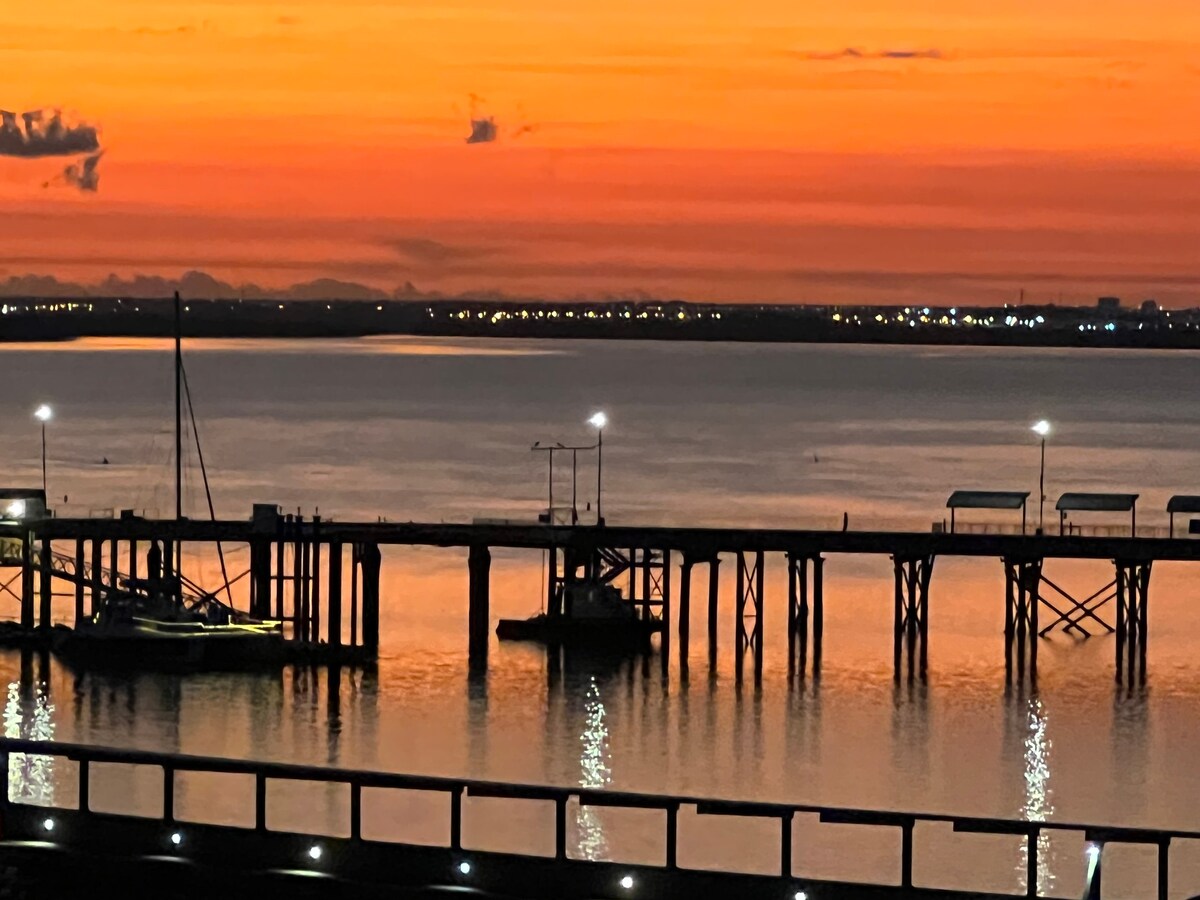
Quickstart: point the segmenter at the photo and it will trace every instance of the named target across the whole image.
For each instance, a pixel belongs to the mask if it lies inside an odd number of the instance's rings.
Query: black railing
[[[255,780],[255,831],[267,833],[267,785],[273,781],[298,781],[345,785],[350,791],[350,838],[353,843],[362,837],[362,792],[363,788],[445,793],[450,805],[449,850],[463,850],[463,796],[553,802],[555,811],[555,859],[568,859],[567,808],[572,799],[582,806],[664,811],[665,815],[665,871],[679,871],[677,818],[681,807],[693,807],[699,816],[732,816],[780,822],[779,877],[792,881],[792,824],[797,814],[817,815],[821,823],[846,824],[899,829],[901,833],[900,886],[913,887],[914,829],[919,823],[947,823],[958,833],[1023,836],[1028,846],[1027,897],[1037,897],[1038,839],[1043,832],[1081,832],[1091,848],[1093,874],[1087,897],[1099,897],[1099,871],[1104,845],[1115,843],[1150,845],[1158,848],[1157,897],[1167,900],[1170,877],[1170,846],[1173,840],[1200,840],[1200,832],[1093,825],[1053,821],[1040,822],[931,813],[868,810],[804,804],[748,802],[540,785],[523,785],[466,779],[395,774],[358,770],[139,751],[54,742],[0,739],[0,765],[5,773],[6,787],[2,802],[7,807],[24,805],[13,801],[11,757],[15,754],[66,759],[78,765],[78,811],[90,814],[90,768],[92,764],[116,764],[158,767],[163,773],[162,823],[167,826],[175,825],[176,776],[180,773],[207,773],[252,776]]]

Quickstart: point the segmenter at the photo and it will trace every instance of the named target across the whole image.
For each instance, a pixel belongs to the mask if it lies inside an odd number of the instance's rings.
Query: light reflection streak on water
[[[52,740],[54,735],[53,706],[49,699],[46,684],[36,685],[32,713],[27,715],[19,683],[9,683],[4,711],[4,733],[6,738],[42,741]],[[54,794],[54,757],[14,753],[9,758],[8,784],[11,800],[43,806],[53,806]]]
[[[589,789],[600,789],[608,786],[612,780],[610,764],[609,733],[606,718],[606,711],[595,677],[591,677],[587,690],[585,704],[585,728],[580,736],[581,748],[580,764],[581,770],[580,786]],[[578,848],[581,858],[591,861],[607,859],[608,848],[602,823],[595,808],[581,806],[577,809],[576,818]]]
[[[1024,742],[1024,754],[1025,802],[1021,811],[1026,821],[1039,822],[1046,821],[1053,815],[1054,809],[1051,799],[1053,791],[1050,786],[1050,752],[1052,744],[1046,733],[1048,721],[1044,705],[1039,699],[1030,699],[1027,710],[1027,732]],[[1050,868],[1049,849],[1049,835],[1043,831],[1037,838],[1037,877],[1039,894],[1049,893],[1056,878]],[[1028,843],[1023,841],[1020,852],[1021,887],[1027,887],[1028,855]]]

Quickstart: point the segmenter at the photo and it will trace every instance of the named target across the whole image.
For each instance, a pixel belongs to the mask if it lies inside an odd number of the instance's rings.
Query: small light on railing
[[[183,837],[180,832],[176,831],[169,836],[170,843],[177,848],[183,843]]]
[[[53,832],[56,822],[51,818],[46,818],[43,823],[44,830],[47,832]]]
[[[464,860],[459,863],[457,867],[460,874],[464,876],[470,875],[472,871],[472,864],[468,861]]]
[[[793,900],[808,900],[808,896],[807,892],[802,890],[796,891],[793,896]]]
[[[631,890],[634,885],[634,878],[630,875],[626,875],[621,878],[619,883],[622,888],[626,890]]]
[[[318,861],[322,856],[323,851],[320,846],[314,844],[308,849],[307,853],[309,858],[314,861]]]
[[[1089,843],[1086,849],[1086,853],[1089,861],[1094,864],[1099,860],[1101,853],[1101,849],[1099,845],[1095,843]]]

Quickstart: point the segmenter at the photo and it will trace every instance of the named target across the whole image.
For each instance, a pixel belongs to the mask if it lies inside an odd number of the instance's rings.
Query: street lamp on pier
[[[1045,462],[1046,440],[1051,431],[1051,425],[1048,421],[1043,419],[1032,425],[1031,430],[1040,437],[1040,451],[1039,500],[1039,516],[1038,535],[1043,534],[1044,524],[1045,480]]]
[[[602,411],[594,413],[587,422],[597,429],[597,450],[598,454],[597,473],[597,525],[605,525],[602,513],[602,459],[603,431],[608,422],[606,414]]]
[[[43,482],[43,492],[45,493],[47,489],[47,458],[46,435],[46,424],[53,416],[52,408],[46,404],[40,404],[34,412],[34,417],[41,422],[41,455]]]

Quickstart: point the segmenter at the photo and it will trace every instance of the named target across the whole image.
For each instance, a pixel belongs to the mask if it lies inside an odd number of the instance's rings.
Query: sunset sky
[[[1200,5],[1193,0],[739,0],[590,0],[451,0],[447,2],[188,0],[47,0],[7,5],[1,46],[7,72],[0,107],[14,112],[55,107],[101,130],[100,189],[82,192],[56,176],[75,158],[0,156],[0,278],[35,272],[73,280],[203,270],[228,281],[281,285],[319,277],[450,292],[486,290],[555,297],[640,291],[670,297],[798,302],[1016,299],[1090,301],[1099,293],[1200,305]],[[497,141],[467,145],[472,111],[496,118]]]

